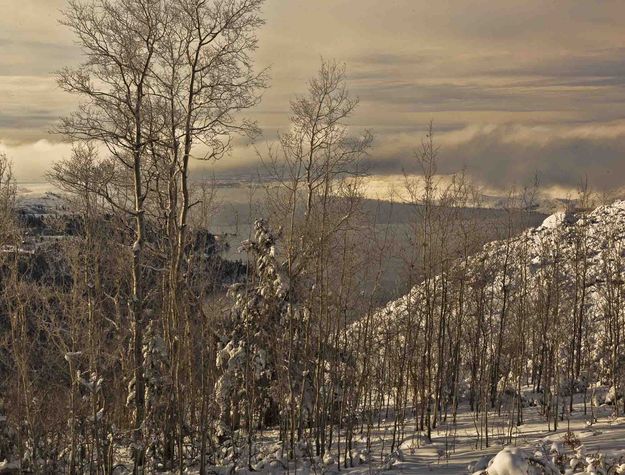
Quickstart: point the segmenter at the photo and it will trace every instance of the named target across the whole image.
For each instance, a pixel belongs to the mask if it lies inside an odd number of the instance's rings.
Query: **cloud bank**
[[[446,174],[464,171],[480,184],[501,189],[514,185],[530,184],[537,175],[542,185],[573,188],[586,177],[594,187],[607,190],[622,187],[625,174],[625,121],[605,124],[591,124],[575,126],[529,126],[516,124],[471,126],[439,134],[434,138],[439,147],[439,172]],[[370,159],[373,170],[379,174],[395,174],[399,168],[409,173],[418,173],[419,169],[414,153],[419,145],[420,137],[412,134],[390,134],[379,139],[377,147]]]
[[[441,169],[450,172],[464,168],[486,186],[503,188],[525,182],[538,172],[544,185],[574,187],[586,174],[595,187],[610,188],[621,185],[625,164],[625,38],[621,19],[625,16],[625,2],[584,2],[528,0],[477,0],[473,2],[410,0],[319,0],[314,2],[267,0],[263,11],[267,21],[259,36],[258,67],[271,67],[272,87],[264,93],[263,102],[248,114],[265,131],[265,140],[271,141],[276,131],[288,126],[288,101],[294,94],[304,92],[307,79],[315,73],[321,55],[347,62],[350,90],[360,98],[360,105],[352,119],[356,131],[367,127],[375,133],[375,145],[370,157],[372,173],[388,176],[416,170],[413,156],[428,122],[433,119],[439,140]],[[59,117],[75,108],[75,100],[57,89],[53,72],[65,66],[78,64],[82,59],[70,33],[58,23],[65,0],[29,0],[16,7],[14,0],[0,0],[0,148],[15,159],[18,178],[25,181],[40,179],[51,161],[67,154],[70,148],[48,132]],[[241,142],[230,156],[215,164],[195,163],[195,171],[254,175],[260,166],[253,148]]]

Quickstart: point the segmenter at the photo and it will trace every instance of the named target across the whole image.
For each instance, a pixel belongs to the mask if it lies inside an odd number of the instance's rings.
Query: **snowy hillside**
[[[355,340],[368,339],[378,357],[371,360],[370,372],[378,390],[388,395],[388,404],[406,408],[403,416],[396,417],[395,425],[400,428],[410,419],[414,420],[415,428],[433,442],[438,438],[446,444],[449,432],[464,433],[474,449],[528,442],[527,435],[592,426],[609,414],[608,421],[616,421],[624,411],[622,395],[625,384],[625,359],[623,355],[623,286],[625,274],[625,200],[590,211],[560,212],[546,218],[542,224],[507,240],[488,243],[477,254],[450,262],[442,273],[427,278],[407,295],[389,303],[376,313],[357,322],[352,329]],[[540,430],[530,430],[527,425],[530,420]],[[459,421],[468,417],[470,422],[463,427]]]
[[[625,252],[625,201],[618,201],[586,213],[559,212],[547,217],[540,226],[530,229],[507,241],[496,241],[486,244],[480,252],[464,261],[456,261],[447,272],[415,287],[410,294],[389,303],[376,316],[380,330],[392,328],[402,321],[420,312],[427,293],[440,309],[441,297],[437,291],[443,289],[447,297],[462,288],[466,296],[477,290],[487,296],[485,317],[499,320],[508,311],[511,317],[517,316],[524,310],[512,305],[524,298],[536,304],[536,298],[550,286],[558,289],[558,308],[552,307],[551,316],[565,322],[564,314],[577,312],[583,316],[585,344],[591,344],[593,360],[598,363],[606,363],[601,358],[601,347],[607,347],[602,325],[609,310],[611,295],[620,291],[624,276],[623,259]],[[475,316],[477,311],[468,299],[461,311]],[[461,309],[452,308],[452,313],[457,314]],[[563,334],[565,339],[574,335]]]

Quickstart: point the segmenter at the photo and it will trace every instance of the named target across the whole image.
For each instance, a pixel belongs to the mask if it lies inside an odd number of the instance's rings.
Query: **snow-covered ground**
[[[401,457],[393,465],[391,470],[384,470],[379,473],[408,473],[421,474],[432,473],[446,475],[471,473],[468,466],[482,459],[492,457],[505,446],[505,434],[508,429],[508,418],[503,413],[500,418],[495,414],[490,415],[493,426],[492,446],[488,448],[476,448],[476,435],[472,415],[465,406],[460,414],[455,428],[450,424],[443,424],[433,432],[432,444],[423,443],[423,438],[416,435],[405,440],[400,447]],[[573,457],[577,451],[563,443],[569,429],[583,445],[588,456],[601,453],[608,459],[621,460],[625,461],[625,417],[613,417],[613,406],[603,406],[595,409],[597,421],[590,426],[590,409],[588,405],[588,415],[584,414],[583,403],[579,394],[572,418],[561,421],[557,431],[548,431],[544,416],[540,416],[538,407],[529,407],[525,409],[525,424],[515,427],[512,446],[520,448],[528,455],[533,455],[539,447],[546,447],[549,451],[554,442],[558,442],[562,453]],[[355,469],[349,473],[368,473],[369,468],[376,469],[368,466]],[[414,422],[409,427],[414,431]]]
[[[491,475],[526,475],[552,473],[547,471],[532,471],[531,465],[525,465],[514,471],[511,464],[532,458],[548,465],[554,457],[570,468],[572,458],[578,469],[565,473],[593,473],[597,475],[619,473],[615,468],[625,462],[625,417],[615,417],[614,406],[604,405],[594,408],[595,422],[591,424],[590,396],[587,397],[587,414],[584,413],[583,394],[578,394],[575,399],[574,411],[570,418],[566,417],[560,422],[557,431],[547,430],[547,424],[538,406],[524,408],[525,423],[513,429],[512,443],[508,444],[509,417],[503,412],[500,417],[494,412],[490,413],[489,447],[479,446],[472,413],[466,405],[462,405],[456,423],[442,423],[433,431],[431,444],[416,428],[414,419],[407,419],[399,448],[390,453],[393,428],[392,421],[383,420],[379,427],[375,427],[371,434],[371,452],[369,461],[365,462],[366,439],[364,434],[354,437],[354,467],[337,467],[335,458],[318,459],[312,464],[305,458],[290,464],[288,471],[281,463],[268,463],[259,470],[265,473],[346,473],[356,475],[373,474],[427,474],[452,475],[480,473]],[[276,449],[280,446],[272,442],[272,434],[267,434],[263,441],[265,445]],[[478,469],[488,467],[488,462],[503,450],[502,456],[484,473]],[[214,472],[227,473],[227,467],[213,467]],[[601,463],[606,467],[606,471],[599,470]],[[597,464],[596,471],[592,471],[593,463]],[[509,458],[509,453],[518,455]]]

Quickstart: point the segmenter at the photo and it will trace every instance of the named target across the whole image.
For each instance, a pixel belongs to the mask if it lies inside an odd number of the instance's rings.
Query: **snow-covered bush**
[[[167,431],[169,408],[173,400],[173,390],[168,363],[169,359],[166,345],[159,331],[156,320],[151,320],[145,330],[143,346],[145,393],[146,416],[145,421],[147,441],[153,450],[163,445],[158,443],[160,438]]]
[[[3,400],[0,400],[0,461],[4,461],[7,465],[13,462],[16,456],[17,446],[16,435],[14,431],[7,423],[7,417],[4,408]]]
[[[254,238],[242,244],[241,250],[249,254],[251,276],[248,284],[235,284],[228,290],[233,302],[230,319],[227,323],[227,337],[217,354],[216,366],[222,372],[215,386],[216,399],[219,409],[219,416],[216,433],[221,444],[239,427],[240,414],[246,410],[248,419],[258,413],[259,421],[248,420],[248,425],[275,421],[277,398],[289,393],[289,387],[278,386],[282,381],[277,378],[278,364],[282,360],[279,356],[285,349],[280,343],[290,318],[297,311],[290,302],[290,284],[276,255],[276,238],[262,219],[255,223]]]
[[[614,458],[606,457],[602,453],[588,454],[584,446],[580,445],[572,449],[567,449],[563,444],[546,439],[537,445],[533,453],[516,447],[507,447],[497,453],[494,457],[486,456],[469,465],[468,470],[470,474],[477,475],[552,475],[584,473],[599,475],[616,474],[625,473],[625,465],[620,457]]]

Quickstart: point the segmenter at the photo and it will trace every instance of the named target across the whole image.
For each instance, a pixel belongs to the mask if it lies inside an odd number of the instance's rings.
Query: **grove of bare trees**
[[[461,412],[470,415],[475,448],[512,442],[529,406],[537,406],[546,427],[556,430],[574,411],[574,396],[581,397],[592,422],[598,386],[610,388],[606,397],[617,415],[624,412],[625,367],[622,352],[625,217],[617,205],[590,212],[590,193],[582,189],[579,209],[553,216],[540,228],[519,233],[531,212],[526,193],[511,193],[496,231],[485,228],[479,193],[462,172],[443,181],[437,173],[437,147],[432,124],[415,153],[421,176],[406,177],[395,203],[409,210],[409,219],[398,228],[364,197],[368,155],[373,149],[373,134],[349,126],[359,102],[349,91],[345,65],[324,59],[303,93],[290,102],[290,124],[270,146],[258,148],[259,165],[268,178],[263,194],[264,211],[241,244],[242,261],[231,262],[218,255],[219,242],[210,231],[214,188],[191,177],[192,160],[228,160],[234,138],[258,136],[258,126],[244,117],[268,84],[267,71],[256,71],[254,59],[263,0],[69,0],[63,17],[84,52],[84,64],[58,73],[59,87],[81,100],[76,112],[61,120],[56,131],[73,144],[72,155],[54,165],[47,176],[63,193],[69,211],[51,225],[63,226],[64,237],[30,252],[21,247],[24,230],[15,211],[16,190],[9,159],[0,156],[0,460],[3,468],[21,473],[212,473],[220,467],[229,470],[344,469],[363,463],[384,465],[407,438],[418,434],[427,442],[441,429],[452,441]],[[390,262],[398,285],[391,302],[385,287]],[[380,448],[380,431],[387,435]]]

